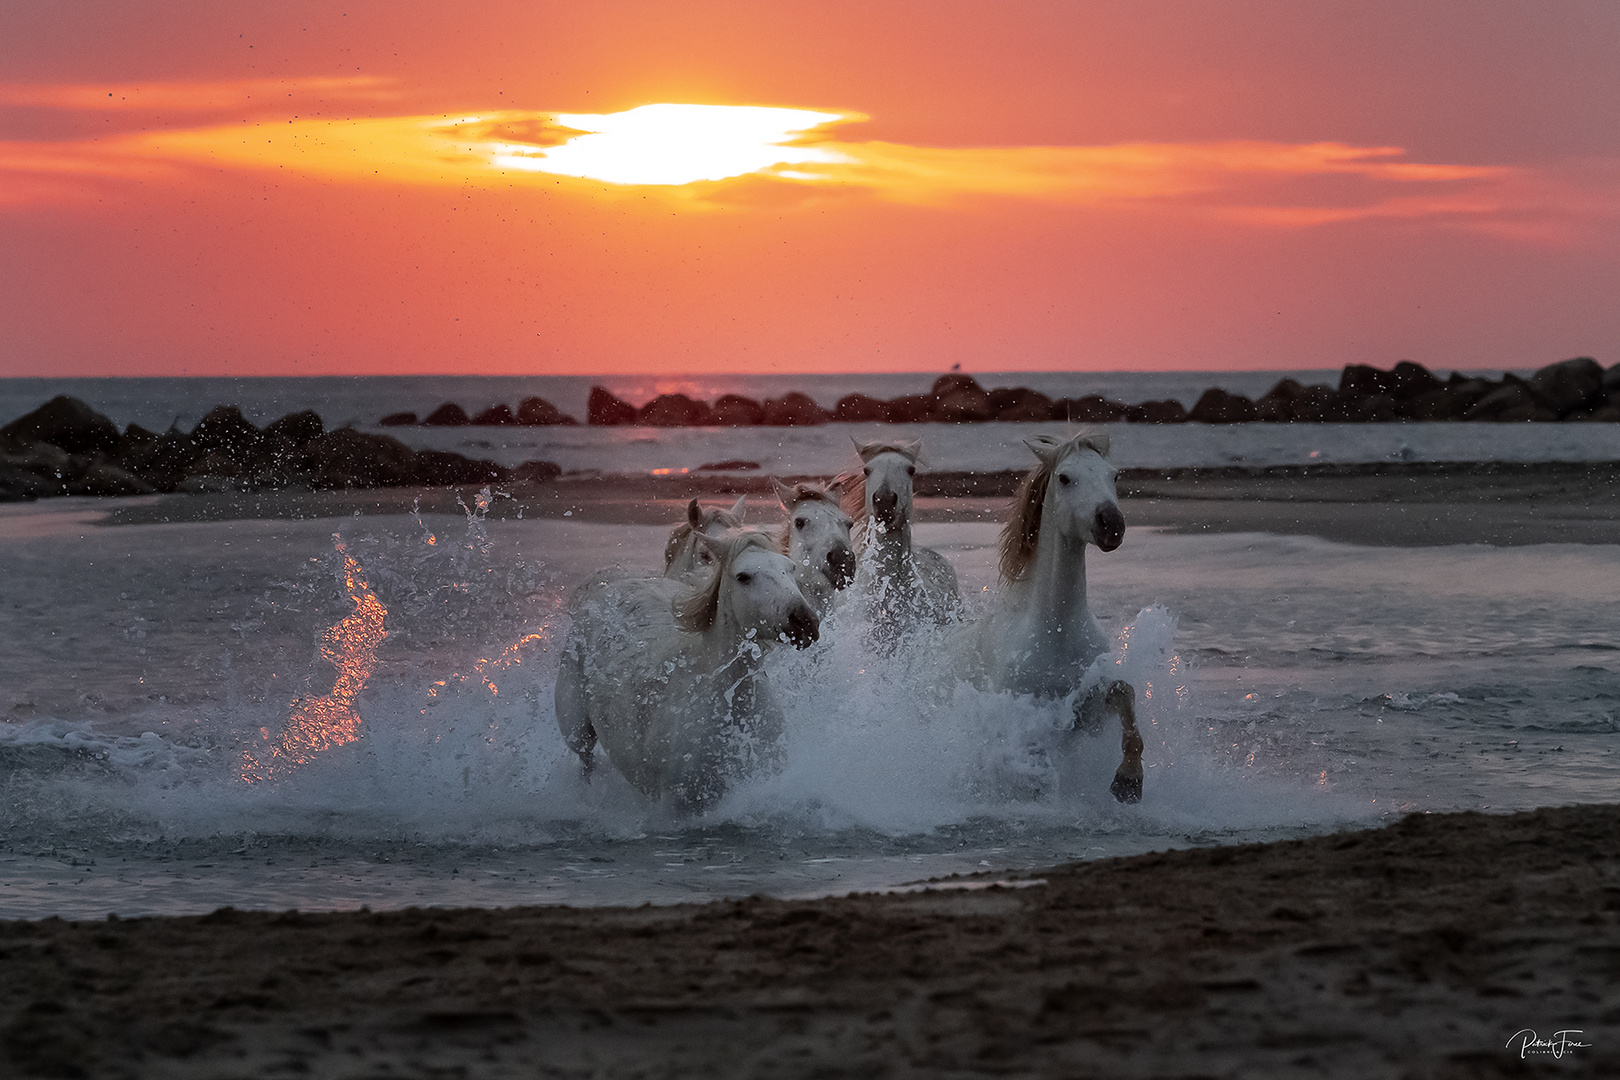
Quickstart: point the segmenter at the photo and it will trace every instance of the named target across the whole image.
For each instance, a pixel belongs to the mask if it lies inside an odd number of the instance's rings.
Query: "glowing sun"
[[[858,117],[846,114],[776,107],[678,104],[649,104],[613,114],[555,114],[557,127],[580,133],[558,145],[545,148],[506,143],[496,146],[495,166],[630,185],[674,185],[719,180],[774,170],[774,175],[795,176],[783,167],[843,163],[849,159],[833,149],[800,144],[804,136],[818,127]]]

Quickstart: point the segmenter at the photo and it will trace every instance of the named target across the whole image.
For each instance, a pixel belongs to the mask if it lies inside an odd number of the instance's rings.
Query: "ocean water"
[[[1119,551],[1089,558],[1090,603],[1116,639],[1118,670],[1138,687],[1147,772],[1143,802],[1121,807],[1106,792],[1118,755],[1117,732],[1060,739],[1061,706],[967,689],[936,693],[941,653],[927,638],[887,659],[868,653],[853,615],[833,615],[817,648],[770,661],[789,716],[781,770],[744,782],[707,815],[683,819],[647,802],[606,767],[587,785],[557,731],[551,697],[567,589],[603,564],[655,569],[667,529],[558,520],[486,520],[478,513],[108,526],[95,500],[56,500],[0,510],[0,917],[92,917],[250,908],[666,902],[761,893],[801,896],[893,887],[957,871],[1006,870],[1169,847],[1293,837],[1420,810],[1505,809],[1613,798],[1620,778],[1620,654],[1613,614],[1620,602],[1620,546],[1369,548],[1261,534],[1178,536],[1134,528]],[[995,525],[921,524],[916,538],[948,555],[973,606],[994,587]]]

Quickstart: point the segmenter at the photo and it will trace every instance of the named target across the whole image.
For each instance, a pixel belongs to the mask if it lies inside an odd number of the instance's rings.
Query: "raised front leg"
[[[589,780],[594,767],[593,752],[598,738],[588,717],[583,666],[577,655],[571,656],[565,651],[562,656],[554,692],[555,713],[565,744],[581,758],[584,777]]]
[[[1144,742],[1137,728],[1134,712],[1135,695],[1133,686],[1122,681],[1114,681],[1108,688],[1105,699],[1108,708],[1119,716],[1122,730],[1122,761],[1110,786],[1111,792],[1120,803],[1135,803],[1141,801],[1143,786],[1143,768],[1141,758]]]
[[[1094,732],[1099,731],[1110,714],[1119,716],[1122,732],[1122,761],[1110,786],[1111,793],[1122,803],[1140,802],[1143,785],[1143,770],[1141,759],[1144,742],[1137,728],[1134,711],[1135,695],[1133,685],[1116,680],[1094,687],[1075,707],[1074,729]]]

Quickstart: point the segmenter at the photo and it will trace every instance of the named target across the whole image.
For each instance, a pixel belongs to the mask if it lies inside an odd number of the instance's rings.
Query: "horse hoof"
[[[1117,774],[1110,787],[1110,791],[1119,803],[1134,804],[1140,802],[1142,795],[1143,782],[1140,776],[1133,777]]]

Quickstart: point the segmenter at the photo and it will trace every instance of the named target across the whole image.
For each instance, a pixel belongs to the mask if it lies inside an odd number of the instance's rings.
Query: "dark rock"
[[[1244,396],[1232,394],[1220,388],[1210,388],[1203,393],[1189,412],[1189,420],[1202,423],[1215,424],[1249,422],[1257,419],[1257,411],[1254,402]]]
[[[744,426],[755,426],[763,423],[765,413],[763,405],[748,397],[735,394],[725,394],[714,402],[712,423],[719,426],[739,427]]]
[[[294,445],[301,446],[324,433],[324,425],[320,416],[312,410],[304,410],[299,412],[288,414],[272,422],[264,428],[264,435],[268,438],[284,438]]]
[[[561,475],[562,469],[557,463],[540,460],[524,462],[511,471],[510,480],[515,483],[544,483],[553,481]]]
[[[400,485],[413,481],[412,464],[414,455],[409,447],[393,437],[359,432],[349,428],[340,428],[310,441],[303,449],[303,465],[313,486],[319,488],[362,488]]]
[[[889,400],[886,404],[886,418],[889,423],[917,423],[930,421],[934,402],[932,395],[918,394],[916,395],[905,395]]]
[[[1596,407],[1604,398],[1604,370],[1594,359],[1581,357],[1546,366],[1535,372],[1528,381],[1528,388],[1533,396],[1550,411],[1560,417],[1572,412]]]
[[[275,429],[269,426],[261,443],[248,457],[244,465],[243,476],[254,486],[277,488],[287,487],[297,482],[302,464],[301,447],[310,440],[306,439],[303,443],[296,443],[284,433],[285,429]]]
[[[241,459],[262,441],[262,432],[244,417],[238,407],[221,405],[210,410],[191,432],[191,441],[201,455],[216,453]]]
[[[518,420],[508,405],[502,403],[490,407],[482,411],[472,418],[471,423],[477,426],[509,426],[516,425]]]
[[[1515,380],[1504,384],[1486,394],[1464,412],[1465,420],[1513,421],[1546,420],[1556,419],[1555,415],[1538,401],[1523,382]]]
[[[0,428],[0,442],[22,445],[39,442],[48,443],[68,452],[78,454],[115,451],[120,440],[119,432],[111,420],[95,412],[82,400],[61,394],[34,410]]]
[[[1395,397],[1389,394],[1373,394],[1360,399],[1354,406],[1350,417],[1352,422],[1363,423],[1373,423],[1390,422],[1403,418],[1400,404]]]
[[[1087,395],[1079,398],[1063,398],[1053,403],[1053,419],[1075,423],[1106,423],[1124,421],[1128,407],[1098,395]]]
[[[1343,394],[1326,384],[1312,384],[1304,387],[1302,394],[1292,403],[1293,419],[1298,422],[1347,422],[1358,398],[1354,395]]]
[[[1301,419],[1299,406],[1307,397],[1306,388],[1294,379],[1284,377],[1256,402],[1256,419],[1263,422],[1290,422]]]
[[[1127,407],[1125,418],[1128,422],[1164,424],[1169,423],[1184,423],[1189,418],[1186,409],[1179,401],[1172,399],[1145,402]]]
[[[75,478],[64,485],[66,494],[85,496],[118,496],[152,494],[158,490],[155,486],[97,454]]]
[[[379,426],[410,426],[417,424],[417,414],[410,411],[390,413],[379,420]]]
[[[561,412],[555,405],[542,397],[532,396],[524,399],[520,402],[516,420],[520,425],[533,426],[577,425],[577,420]]]
[[[420,422],[425,426],[467,426],[471,421],[463,408],[456,403],[445,403],[437,408]]]
[[[1362,397],[1378,394],[1389,394],[1392,389],[1390,373],[1368,365],[1353,364],[1344,367],[1338,389],[1340,393]]]
[[[1404,401],[1438,389],[1444,384],[1424,366],[1411,361],[1403,361],[1397,363],[1387,377],[1388,393],[1397,400]]]
[[[823,424],[831,420],[831,415],[807,395],[800,392],[791,392],[780,398],[767,398],[763,404],[764,413],[763,424],[771,426],[806,426]]]
[[[1449,380],[1439,389],[1413,399],[1408,403],[1409,413],[1414,419],[1427,420],[1462,420],[1469,408],[1498,388],[1499,384],[1481,378],[1454,378]]]
[[[834,419],[840,422],[853,423],[885,422],[889,417],[888,403],[865,394],[857,393],[842,397],[837,403],[834,410]]]
[[[158,435],[132,423],[128,425],[113,453],[113,457],[127,468],[134,462],[143,459],[155,449],[159,439]]]
[[[713,413],[706,403],[692,399],[683,393],[658,395],[637,412],[636,423],[643,426],[676,427],[710,426],[713,422]]]
[[[1593,410],[1572,414],[1565,419],[1570,421],[1583,422],[1620,422],[1620,403],[1610,401]]]
[[[171,426],[149,449],[136,452],[121,459],[125,467],[162,488],[171,485],[185,476],[190,466],[200,455],[190,436]]]
[[[215,449],[206,451],[192,461],[185,471],[185,477],[190,478],[206,476],[227,479],[235,479],[243,474],[243,461],[237,456],[222,450]]]
[[[594,426],[611,426],[635,424],[637,416],[636,408],[600,386],[594,386],[590,392],[587,408],[587,424]]]
[[[964,374],[947,374],[936,380],[931,393],[935,400],[931,415],[936,422],[961,423],[985,422],[996,418],[996,412],[991,403],[989,394],[971,377]]]
[[[996,421],[1004,422],[1047,422],[1054,419],[1054,402],[1048,396],[1028,388],[1014,387],[992,389],[987,396]]]
[[[445,486],[501,482],[507,478],[507,471],[489,460],[471,459],[459,454],[443,451],[423,450],[415,453],[410,466],[410,478],[412,482],[426,486]]]
[[[710,471],[717,472],[752,471],[762,468],[760,463],[743,459],[728,459],[723,461],[700,464],[695,471],[700,472]]]
[[[1620,393],[1620,363],[1615,363],[1603,373],[1602,384],[1605,394],[1612,398]]]

